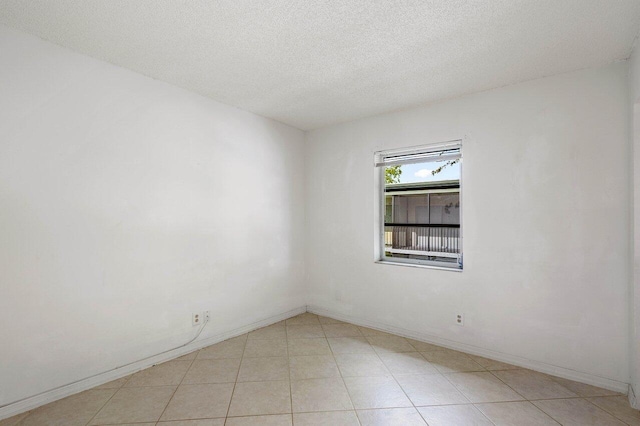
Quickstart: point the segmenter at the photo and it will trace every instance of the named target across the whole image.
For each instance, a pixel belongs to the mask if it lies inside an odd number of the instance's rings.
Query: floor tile
[[[235,383],[240,365],[241,359],[237,358],[231,358],[229,359],[209,359],[195,360],[188,371],[181,384],[196,384],[219,383]]]
[[[240,382],[267,381],[289,380],[289,370],[288,359],[285,357],[266,357],[264,358],[243,358],[237,381]]]
[[[244,352],[244,358],[263,357],[285,357],[288,355],[286,338],[277,338],[275,339],[255,339],[247,341]]]
[[[418,352],[408,352],[406,353],[381,353],[379,356],[382,361],[385,365],[394,375],[414,374],[435,374],[439,371]]]
[[[360,331],[356,326],[349,324],[323,324],[322,327],[327,338],[328,337],[364,337]]]
[[[158,420],[176,390],[176,386],[163,386],[159,387],[144,387],[128,388],[124,387],[117,391],[116,393],[94,418],[91,423],[93,425],[120,423],[150,422]]]
[[[291,414],[281,414],[279,415],[249,416],[250,417],[228,417],[225,426],[290,426],[293,424]]]
[[[325,426],[329,425],[334,426],[360,426],[355,411],[331,411],[327,412],[299,413],[293,413],[294,425],[297,426]]]
[[[621,426],[625,424],[618,420],[606,412],[587,401],[588,400],[575,398],[573,399],[559,399],[535,401],[532,403],[564,426],[610,426]]]
[[[441,405],[448,404],[460,404],[469,403],[468,399],[452,384],[442,375],[437,374],[433,375],[417,375],[401,376],[395,377],[414,405],[419,406]]]
[[[288,352],[289,356],[314,355],[328,355],[332,353],[328,343],[327,339],[323,338],[304,338],[300,339],[290,338],[288,341]]]
[[[344,377],[361,376],[382,376],[390,374],[389,371],[377,355],[373,354],[336,354],[335,358],[341,373]]]
[[[492,422],[485,417],[481,412],[472,405],[448,405],[444,406],[419,407],[418,410],[429,426],[448,426],[452,425],[461,426],[493,426]]]
[[[227,425],[356,425],[467,424],[524,425],[622,425],[640,425],[640,412],[630,407],[626,396],[604,389],[536,372],[494,360],[311,314],[304,314],[185,355],[164,363],[0,422],[0,426],[71,425],[92,425],[179,426],[223,426],[228,413]]]
[[[287,337],[290,338],[312,338],[325,337],[322,326],[318,324],[319,325],[291,325],[286,327]]]
[[[125,387],[157,386],[172,385],[178,385],[191,365],[192,361],[179,361],[175,360],[162,363],[146,369],[132,375],[125,385]]]
[[[318,316],[314,314],[307,312],[291,318],[287,319],[285,322],[286,325],[303,325],[316,324],[314,325],[320,324]]]
[[[487,370],[491,371],[496,370],[507,370],[520,369],[521,367],[516,366],[498,361],[476,355],[468,354],[470,358]]]
[[[377,377],[345,377],[344,381],[353,404],[356,409],[390,408],[405,407],[411,407],[412,404],[394,378],[390,376],[379,376]]]
[[[547,377],[561,385],[579,396],[584,397],[611,396],[617,396],[622,395],[618,392],[582,383],[562,378],[548,375]]]
[[[346,322],[331,318],[328,317],[318,316],[319,322],[322,324],[346,324]]]
[[[241,358],[243,353],[247,338],[247,335],[236,337],[207,347],[200,350],[196,359],[212,359],[235,358]]]
[[[162,420],[176,420],[208,418],[225,417],[228,409],[234,387],[233,383],[227,383],[223,384],[212,384],[180,385],[171,400],[162,416]]]
[[[453,383],[470,401],[475,403],[490,402],[502,402],[523,400],[524,398],[494,376],[488,372],[477,372],[475,373],[454,373],[446,375],[447,379]]]
[[[437,345],[416,340],[407,338],[407,341],[414,347],[417,352],[427,352],[441,350],[446,350],[446,348]]]
[[[470,372],[485,371],[485,369],[465,354],[460,352],[449,350],[444,351],[422,352],[422,354],[440,373],[465,372]]]
[[[409,344],[409,342],[405,338],[392,335],[387,336],[371,336],[367,337],[368,341],[375,350],[380,353],[383,352],[414,352],[415,348]]]
[[[197,351],[194,351],[185,355],[184,355],[177,358],[175,359],[180,361],[185,360],[193,360],[197,357],[199,350],[195,350]]]
[[[128,375],[119,379],[114,380],[92,388],[92,390],[109,389],[118,389],[122,387],[127,381],[131,376],[132,375]],[[1,422],[0,426],[2,426]]]
[[[589,401],[621,420],[630,425],[640,425],[640,410],[633,409],[629,404],[628,398],[625,394],[620,396],[608,397],[600,397],[588,398]]]
[[[476,407],[497,426],[509,426],[513,425],[530,426],[549,426],[558,425],[558,423],[530,402],[523,401],[521,402],[503,402],[497,403],[477,404]]]
[[[312,379],[291,381],[291,387],[294,413],[299,412],[334,411],[353,410],[350,398],[342,379],[338,378],[325,378],[323,379]]]
[[[521,369],[515,370],[494,371],[493,374],[527,399],[531,400],[540,399],[565,398],[576,397],[576,394],[553,380],[545,374],[530,370]]]
[[[229,416],[243,416],[291,413],[291,401],[290,386],[288,381],[269,381],[267,382],[255,382],[237,383],[234,390],[229,411]]]
[[[339,377],[340,373],[334,359],[333,355],[312,355],[310,356],[294,356],[289,358],[290,376],[291,380],[297,380],[319,378]]]
[[[360,410],[357,413],[362,426],[422,426],[426,425],[421,416],[415,408],[392,408],[388,409]]]
[[[0,426],[14,426],[18,425],[18,423],[30,414],[29,412],[25,412],[2,420],[0,420]]]
[[[109,389],[95,390],[91,389],[40,407],[33,410],[23,419],[20,425],[34,426],[39,425],[58,425],[63,426],[84,425],[88,423],[92,418],[107,402],[116,392],[116,389]],[[5,424],[10,424],[7,420]]]
[[[284,325],[275,324],[250,332],[248,336],[248,340],[273,339],[281,339],[286,338],[286,329]]]
[[[339,338],[327,338],[328,342],[334,354],[366,353],[371,354],[375,354],[373,347],[368,342],[365,337],[343,337]]]
[[[375,336],[393,336],[395,335],[389,333],[371,328],[358,326],[358,328],[362,334],[366,337]]]

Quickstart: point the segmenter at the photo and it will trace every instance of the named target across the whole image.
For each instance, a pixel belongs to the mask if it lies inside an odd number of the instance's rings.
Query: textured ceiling
[[[640,0],[299,0],[191,0],[0,0],[0,22],[73,49],[233,105],[307,130],[339,122],[535,78],[607,63],[628,57],[640,26]]]

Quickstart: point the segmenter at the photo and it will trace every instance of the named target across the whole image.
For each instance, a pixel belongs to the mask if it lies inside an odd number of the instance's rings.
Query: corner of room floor
[[[73,425],[153,425],[164,426],[194,424],[211,426],[268,425],[284,426],[337,425],[430,425],[581,424],[634,425],[640,423],[640,412],[629,407],[626,396],[617,392],[541,373],[476,355],[311,313],[305,312],[191,352],[151,367],[1,421],[0,426]]]

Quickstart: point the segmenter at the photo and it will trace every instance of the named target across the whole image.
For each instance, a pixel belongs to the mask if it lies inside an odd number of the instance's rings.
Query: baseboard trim
[[[89,389],[134,373],[162,362],[176,358],[205,347],[281,321],[306,312],[306,306],[302,306],[240,327],[199,340],[195,341],[189,345],[119,368],[114,369],[71,384],[37,394],[6,405],[0,408],[0,420],[11,417],[63,398]]]
[[[377,322],[358,317],[343,314],[339,312],[313,305],[309,305],[306,310],[312,313],[379,330],[452,349],[457,350],[511,364],[532,370],[599,387],[626,394],[629,392],[629,384],[622,382],[538,361],[518,356],[503,353],[439,337]]]

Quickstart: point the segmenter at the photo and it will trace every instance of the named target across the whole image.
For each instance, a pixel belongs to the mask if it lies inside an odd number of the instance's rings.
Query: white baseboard
[[[312,313],[379,330],[425,342],[507,363],[529,369],[587,384],[611,390],[625,394],[629,393],[629,384],[622,382],[546,363],[482,348],[427,334],[392,326],[374,321],[369,320],[344,314],[317,306],[309,305],[306,310]]]
[[[628,390],[628,396],[629,402],[631,406],[632,407],[640,410],[640,400],[637,396],[637,394],[634,389],[633,385],[630,384]]]
[[[28,397],[4,406],[0,408],[0,420],[22,413],[63,398],[120,378],[152,366],[181,356],[210,345],[241,335],[259,328],[267,326],[302,313],[306,312],[306,305],[289,311],[266,318],[226,332],[220,333],[202,340],[197,340],[186,346],[119,368],[115,369],[63,386]]]

